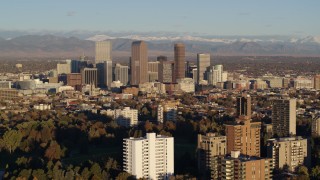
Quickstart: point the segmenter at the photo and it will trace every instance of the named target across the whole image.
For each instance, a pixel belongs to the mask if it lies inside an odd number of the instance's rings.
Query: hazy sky
[[[320,35],[320,0],[218,0],[112,0],[3,0],[0,4],[0,29],[7,30],[88,30],[111,31],[134,31],[143,32],[154,31],[183,32],[217,35]]]

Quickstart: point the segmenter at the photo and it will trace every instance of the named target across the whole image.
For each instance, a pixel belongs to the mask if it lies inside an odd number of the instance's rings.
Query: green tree
[[[14,152],[17,147],[19,147],[20,144],[22,139],[22,135],[19,131],[15,130],[9,130],[8,132],[7,130],[3,136],[3,137],[0,141],[0,147],[1,147],[5,148],[11,155]]]

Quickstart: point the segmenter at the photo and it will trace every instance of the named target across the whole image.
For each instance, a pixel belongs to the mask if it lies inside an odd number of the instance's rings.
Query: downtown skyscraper
[[[206,54],[200,53],[202,54],[197,54],[197,84],[201,84],[203,80],[206,80],[207,79],[206,74],[206,72],[210,66],[210,54]]]
[[[174,82],[177,82],[177,79],[180,79],[185,78],[185,45],[182,43],[176,43],[174,46],[174,62],[175,60],[174,69]]]
[[[105,61],[111,61],[111,54],[112,46],[110,41],[100,41],[95,43],[95,61],[96,65],[98,63],[103,63]]]
[[[131,85],[138,85],[141,83],[148,82],[148,61],[147,48],[147,44],[143,41],[136,41],[132,43],[132,51],[130,63],[131,67]]]

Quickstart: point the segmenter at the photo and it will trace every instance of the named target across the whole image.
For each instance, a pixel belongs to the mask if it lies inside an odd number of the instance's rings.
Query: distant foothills
[[[320,56],[320,36],[301,36],[297,37],[291,36],[213,36],[196,34],[155,32],[146,33],[124,32],[120,33],[110,32],[84,32],[80,31],[64,32],[32,31],[0,31],[0,58],[40,58],[44,57],[49,58],[75,58],[84,54],[90,57],[94,57],[94,41],[112,40],[113,46],[113,57],[116,61],[118,59],[129,58],[131,50],[131,43],[135,40],[143,40],[147,42],[149,50],[148,52],[150,57],[154,57],[160,55],[173,56],[173,44],[176,42],[184,42],[186,46],[186,55],[189,57],[195,57],[196,53],[203,52],[209,53],[216,56],[304,56]]]

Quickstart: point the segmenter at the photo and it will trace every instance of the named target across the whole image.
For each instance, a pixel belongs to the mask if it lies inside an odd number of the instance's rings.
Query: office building
[[[0,79],[0,89],[10,89],[11,87],[11,81],[1,81]]]
[[[95,43],[95,62],[96,64],[101,63],[103,63],[105,61],[111,61],[111,55],[112,45],[110,41],[100,41]]]
[[[123,144],[123,170],[135,176],[136,179],[142,178],[155,180],[160,179],[169,179],[174,173],[174,138],[165,136],[157,135],[154,133],[147,133],[145,138],[132,138],[124,139]]]
[[[205,135],[198,134],[197,149],[198,167],[199,171],[205,179],[218,179],[219,177],[218,170],[219,172],[219,166],[221,165],[219,161],[221,156],[227,155],[226,154],[226,146],[227,148],[226,140],[226,136],[219,136],[213,133],[208,133]]]
[[[116,109],[114,113],[114,117],[118,125],[126,127],[129,127],[134,126],[138,124],[138,110],[134,109],[130,109],[130,107],[126,107],[123,109]]]
[[[74,87],[76,90],[80,90],[81,89],[80,87],[82,83],[82,74],[80,73],[69,73],[71,74],[67,74],[67,85],[70,86]]]
[[[283,168],[286,166],[288,167],[290,171],[295,171],[298,166],[303,165],[310,167],[311,159],[311,149],[309,140],[298,136],[296,137],[289,137],[273,139],[269,139],[267,142],[267,155],[268,157],[273,159],[273,166],[276,168]]]
[[[131,66],[131,85],[138,85],[141,83],[149,82],[148,81],[148,75],[147,77],[148,71],[148,61],[147,48],[147,44],[143,41],[136,41],[132,43],[132,53],[130,62]]]
[[[148,62],[148,82],[154,82],[158,81],[158,76],[159,70],[158,72],[159,65],[159,61],[154,61],[156,62]]]
[[[319,90],[320,90],[320,75],[315,75],[314,78],[314,89]]]
[[[210,66],[210,54],[197,54],[197,84],[202,84],[200,83],[204,80],[207,80],[207,76],[206,73],[208,69]]]
[[[237,106],[236,104],[237,110],[237,116],[239,117],[243,117],[247,119],[250,119],[251,117],[252,112],[251,111],[251,99],[250,95],[245,95],[244,93],[244,95],[237,97]]]
[[[230,155],[226,156],[221,159],[221,164],[219,176],[221,176],[217,179],[226,180],[243,180],[247,179],[254,180],[271,180],[272,178],[272,174],[273,168],[272,163],[272,159],[268,158],[262,158],[240,154],[240,151],[232,151]]]
[[[112,63],[112,61],[110,60],[106,61],[104,61],[101,63],[96,64],[96,65],[98,72],[98,85],[101,87],[106,87],[110,88],[110,86],[113,80]]]
[[[71,64],[67,63],[63,64],[58,63],[57,66],[57,73],[60,74],[67,74],[71,73]]]
[[[77,60],[71,60],[71,73],[80,73],[82,68],[88,67],[88,65],[87,61]]]
[[[272,118],[273,134],[278,136],[279,137],[285,137],[296,134],[296,99],[279,99],[273,101],[272,116]]]
[[[312,119],[311,134],[313,137],[317,137],[320,136],[320,114],[318,114]]]
[[[172,83],[174,71],[174,63],[171,61],[167,61],[167,57],[165,56],[160,56],[156,58],[159,62],[158,73],[158,78],[159,82],[164,83]]]
[[[174,45],[174,69],[174,82],[177,82],[178,78],[179,79],[185,78],[185,45],[182,43],[178,43]]]
[[[97,68],[84,68],[81,70],[82,80],[82,84],[89,85],[95,85],[93,86],[97,87],[98,80],[97,73]]]
[[[115,81],[120,81],[123,85],[127,85],[129,82],[129,68],[128,66],[124,66],[118,63],[115,66],[114,71],[114,75]]]
[[[225,78],[226,74],[224,74],[223,69],[223,65],[214,65],[216,66],[212,66],[207,73],[208,84],[215,85],[217,85],[217,83],[222,82],[224,81],[226,77]]]

